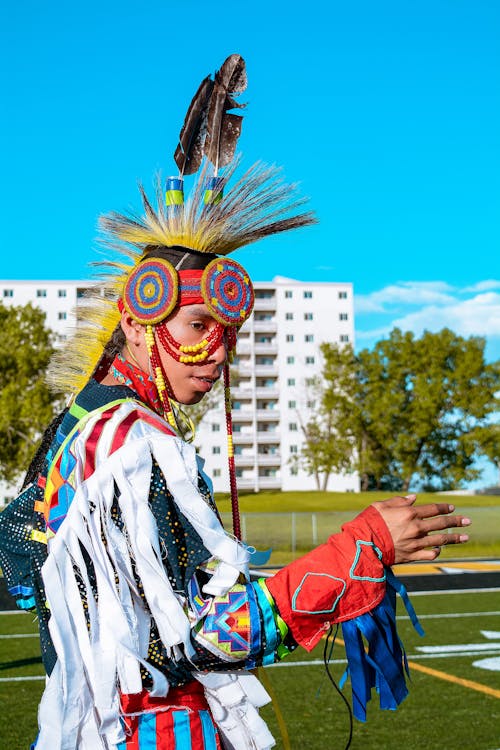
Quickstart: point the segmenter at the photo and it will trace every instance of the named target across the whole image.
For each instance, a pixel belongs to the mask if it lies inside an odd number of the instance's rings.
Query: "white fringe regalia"
[[[248,577],[249,552],[224,531],[216,515],[198,492],[198,472],[202,469],[193,447],[176,437],[163,434],[140,419],[121,448],[109,456],[109,447],[118,422],[132,409],[141,409],[136,402],[125,402],[105,427],[97,449],[96,470],[88,479],[80,481],[66,518],[50,544],[48,559],[42,571],[50,612],[50,630],[58,659],[48,682],[40,705],[37,750],[110,750],[126,739],[120,718],[120,694],[139,693],[142,689],[140,667],[144,664],[153,678],[152,696],[166,696],[170,687],[164,674],[145,661],[148,650],[151,616],[155,620],[161,640],[173,659],[193,656],[186,598],[173,590],[164,567],[156,523],[148,503],[153,456],[158,463],[177,506],[199,534],[207,550],[218,562],[204,593],[212,595],[226,594],[241,573]],[[193,677],[202,683],[212,714],[227,746],[238,750],[271,748],[276,743],[256,709],[271,700],[257,679],[245,671],[199,673],[193,664]],[[90,419],[72,448],[78,459],[77,469],[83,477],[84,445],[99,415]],[[84,550],[94,565],[97,594],[94,598],[86,569]],[[122,532],[111,517],[112,503],[118,502],[123,528]],[[133,569],[143,585],[144,601],[139,594]],[[86,588],[87,616],[78,583]]]

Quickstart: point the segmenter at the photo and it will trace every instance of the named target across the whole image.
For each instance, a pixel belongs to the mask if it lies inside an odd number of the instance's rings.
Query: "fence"
[[[241,513],[242,538],[245,542],[259,550],[273,548],[269,564],[283,564],[326,541],[330,535],[338,532],[343,524],[352,519],[355,512],[341,512],[247,513]],[[471,517],[473,523],[471,528],[467,530],[474,545],[474,554],[477,554],[477,546],[485,545],[484,555],[488,554],[488,547],[499,543],[500,537],[500,506],[490,506],[488,507],[460,507],[460,513]],[[231,513],[222,513],[222,520],[227,529],[231,529]]]

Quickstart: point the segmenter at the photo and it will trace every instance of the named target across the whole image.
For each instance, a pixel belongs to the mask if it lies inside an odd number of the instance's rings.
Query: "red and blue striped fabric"
[[[116,746],[116,750],[222,750],[218,733],[207,704],[201,684],[195,681],[183,687],[171,689],[166,698],[152,698],[146,690],[137,695],[122,696],[123,723],[126,736],[126,740]]]

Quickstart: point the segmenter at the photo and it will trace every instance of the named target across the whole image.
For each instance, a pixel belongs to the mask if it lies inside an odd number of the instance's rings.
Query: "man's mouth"
[[[191,376],[196,380],[203,386],[203,390],[210,390],[217,381],[219,376],[214,377],[206,376]]]

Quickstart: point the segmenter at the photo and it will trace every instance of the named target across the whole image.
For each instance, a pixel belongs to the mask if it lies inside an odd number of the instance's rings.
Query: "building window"
[[[66,289],[59,289],[58,292],[58,297],[63,298],[64,298],[67,296],[67,292]]]
[[[3,292],[3,297],[6,298],[13,297],[13,290],[11,289],[4,289]]]
[[[291,467],[290,472],[290,474],[294,476],[298,475],[298,468],[296,467]]]
[[[311,409],[315,408],[316,403],[315,400],[308,400],[306,403],[307,408],[311,408]]]
[[[338,298],[341,299],[347,299],[347,295],[348,296],[346,291],[339,291],[338,294]]]
[[[289,400],[288,403],[288,408],[292,409],[296,408],[296,401],[294,400]]]
[[[295,378],[291,378],[287,379],[287,385],[290,386],[295,386]]]
[[[287,299],[291,299],[293,296],[293,291],[289,290],[286,290],[285,293],[285,298]]]
[[[340,336],[340,342],[345,343],[349,342],[349,336],[345,334],[341,335]]]
[[[220,430],[220,424],[218,423],[212,423],[212,432],[219,432]]]
[[[306,334],[304,338],[305,342],[306,342],[310,343],[314,341],[314,335],[312,334]]]
[[[305,299],[311,299],[313,295],[312,292],[313,291],[304,291],[303,295]]]
[[[290,343],[294,341],[294,335],[292,334],[287,334],[286,337],[286,341]]]
[[[313,313],[304,313],[304,320],[308,321],[312,321],[313,319]]]
[[[293,422],[295,423],[289,423],[288,428],[289,426],[289,431],[298,431],[297,423]]]
[[[212,454],[217,455],[221,453],[221,449],[220,446],[213,446],[212,449]]]
[[[240,424],[233,424],[232,430],[233,428],[233,433],[237,432],[241,432],[242,430],[242,425]]]
[[[67,318],[67,313],[65,312],[59,312],[58,315],[58,320],[66,320]]]
[[[285,316],[285,319],[288,320],[293,320],[294,316],[293,312],[287,312]]]
[[[348,319],[348,314],[346,313],[340,313],[339,316],[339,320],[342,321],[347,321]]]
[[[294,364],[295,360],[294,356],[288,356],[286,361],[288,365],[289,364]]]
[[[314,356],[309,356],[305,358],[305,364],[310,365],[315,363],[315,359]]]
[[[315,379],[313,378],[307,378],[306,377],[305,382],[306,387],[311,387],[315,385]]]
[[[222,476],[221,475],[221,469],[215,468],[212,473],[214,478]]]
[[[47,291],[44,289],[37,289],[36,296],[39,298],[46,297],[47,295]]]
[[[294,454],[298,453],[298,446],[296,445],[290,445],[290,453]]]

